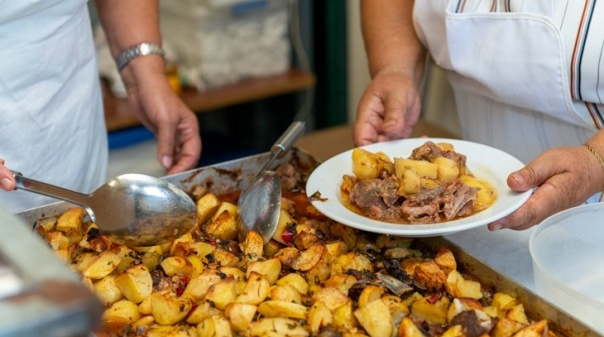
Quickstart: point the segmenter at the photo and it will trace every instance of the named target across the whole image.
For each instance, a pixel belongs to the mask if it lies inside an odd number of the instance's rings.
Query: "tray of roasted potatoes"
[[[597,334],[536,295],[485,265],[444,238],[407,238],[364,232],[330,220],[315,209],[306,197],[305,180],[319,163],[306,153],[295,148],[276,167],[282,181],[283,195],[278,226],[273,238],[266,245],[254,231],[239,239],[236,225],[238,215],[237,200],[240,190],[249,183],[268,158],[268,153],[227,162],[163,178],[178,185],[197,202],[198,223],[195,229],[172,242],[150,247],[128,247],[113,243],[100,233],[81,207],[62,202],[17,214],[34,227],[34,233],[44,238],[57,256],[82,275],[82,280],[105,306],[101,326],[93,333],[99,336],[195,337],[270,336],[418,337],[425,336],[461,337],[554,336],[597,336]]]

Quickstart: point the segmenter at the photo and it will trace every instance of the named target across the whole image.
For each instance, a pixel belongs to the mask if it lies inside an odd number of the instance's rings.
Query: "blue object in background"
[[[134,145],[150,140],[154,138],[154,134],[146,128],[141,126],[121,130],[109,132],[108,137],[109,149],[112,150],[118,149]]]
[[[197,166],[201,167],[261,153],[258,150],[238,143],[235,137],[230,137],[224,134],[208,131],[202,131],[202,154]],[[108,133],[109,150],[117,150],[142,143],[154,139],[154,134],[143,126],[121,130]]]
[[[237,16],[246,15],[257,11],[266,9],[268,5],[268,0],[259,0],[257,1],[253,1],[236,4],[231,7],[231,11],[232,15]]]

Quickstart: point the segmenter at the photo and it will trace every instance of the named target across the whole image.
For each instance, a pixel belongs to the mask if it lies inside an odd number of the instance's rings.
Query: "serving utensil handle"
[[[291,148],[301,135],[303,135],[305,131],[306,121],[293,121],[288,128],[280,137],[272,147],[271,150],[272,153],[277,153],[277,158],[282,158]]]
[[[306,121],[297,121],[292,122],[288,128],[279,138],[274,144],[271,148],[270,152],[271,154],[269,160],[262,168],[257,174],[256,179],[258,179],[263,172],[269,169],[275,160],[278,159],[283,158],[284,156],[291,148],[301,135],[303,135],[305,131]]]
[[[25,177],[19,172],[10,170],[16,182],[16,188],[22,190],[35,193],[54,198],[59,199],[73,203],[86,207],[89,199],[89,195],[84,194],[66,189],[53,185],[49,184]]]

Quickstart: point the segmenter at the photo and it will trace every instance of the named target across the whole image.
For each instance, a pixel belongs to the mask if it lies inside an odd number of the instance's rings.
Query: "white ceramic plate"
[[[466,218],[441,223],[427,224],[396,224],[378,221],[359,215],[348,209],[343,205],[340,195],[340,187],[344,173],[352,176],[352,150],[347,151],[333,157],[323,163],[312,172],[306,186],[307,195],[311,196],[318,191],[323,201],[313,201],[312,203],[321,213],[334,220],[358,229],[376,233],[413,237],[427,237],[444,235],[466,230],[487,224],[504,217],[518,208],[529,198],[531,191],[517,193],[510,190],[506,182],[508,174],[525,166],[518,159],[500,150],[481,144],[460,140],[436,138],[413,138],[373,144],[362,148],[372,152],[382,151],[392,159],[396,157],[409,157],[413,149],[417,148],[429,140],[436,142],[447,142],[452,144],[457,152],[466,155],[467,159],[466,164],[475,176],[485,179],[493,185],[497,191],[498,197],[494,204],[487,209]]]

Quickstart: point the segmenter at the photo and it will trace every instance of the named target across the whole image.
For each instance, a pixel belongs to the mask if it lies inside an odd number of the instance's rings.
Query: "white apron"
[[[83,192],[91,192],[105,181],[108,151],[100,88],[98,79],[96,55],[86,0],[0,0],[0,119],[0,158],[5,159],[8,168],[21,172],[28,177]],[[6,192],[0,190],[0,204],[13,213],[57,200],[22,191]]]
[[[566,0],[562,1],[542,0],[518,1],[450,0],[415,0],[414,21],[420,39],[429,50],[436,63],[446,71],[453,88],[464,138],[496,147],[512,154],[526,163],[548,148],[556,146],[580,145],[603,125],[598,111],[604,112],[600,97],[604,98],[604,82],[595,78],[604,79],[604,62],[598,62],[597,58],[602,56],[600,49],[604,40],[603,3],[595,11],[600,14],[599,27],[590,29],[592,40],[576,49],[577,21],[586,4],[595,5],[594,1]],[[495,269],[530,289],[534,289],[531,257],[528,248],[528,240],[533,229],[522,231],[506,230],[491,232],[485,226],[447,236],[454,242]],[[579,49],[590,51],[580,62],[570,62],[578,58]]]
[[[591,43],[584,48],[574,48],[579,23],[576,19],[584,11],[585,1],[568,0],[564,1],[540,0],[523,1],[439,0],[415,0],[414,20],[419,37],[428,48],[437,65],[445,69],[453,88],[464,139],[491,145],[510,153],[527,163],[549,147],[579,145],[593,135],[602,124],[600,119],[595,121],[588,108],[599,109],[604,115],[604,65],[598,70],[598,62],[602,63],[600,49],[604,40],[604,25],[601,13],[598,23],[595,16],[589,34]],[[571,70],[570,59],[581,49],[586,56],[581,59],[582,68],[577,71]],[[581,92],[571,93],[571,79],[573,84],[581,84]],[[604,5],[602,1],[593,11],[604,13]],[[590,105],[570,95],[577,96],[594,104]]]

